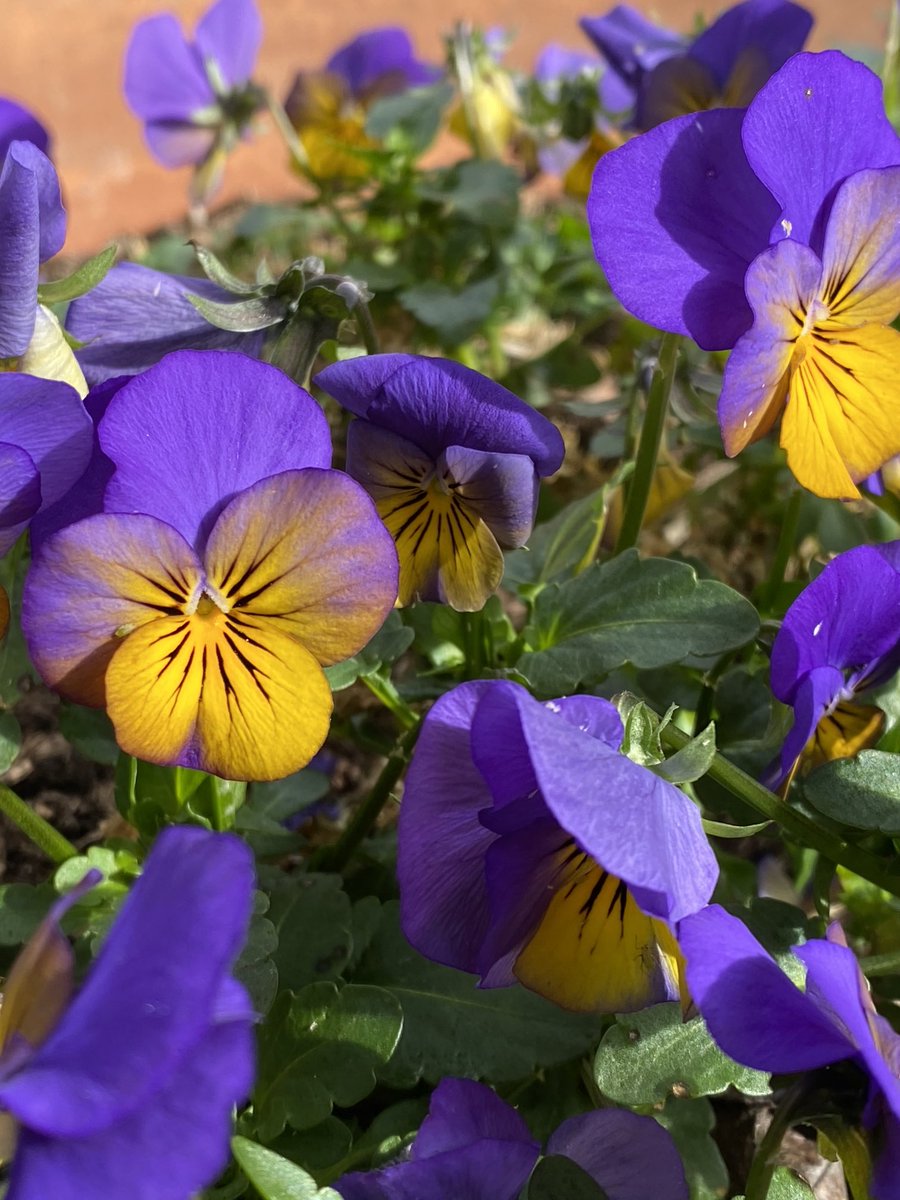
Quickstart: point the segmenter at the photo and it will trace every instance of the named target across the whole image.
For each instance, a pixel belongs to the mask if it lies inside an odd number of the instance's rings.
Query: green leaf
[[[0,774],[5,773],[16,759],[21,748],[22,740],[22,732],[18,721],[11,711],[1,711],[0,716]]]
[[[768,820],[750,825],[738,826],[706,819],[704,818],[702,822],[705,832],[710,835],[730,839],[738,839],[756,835],[770,826],[772,822]]]
[[[272,872],[278,886],[271,890],[268,916],[275,928],[279,945],[273,956],[278,972],[281,987],[297,990],[314,981],[337,979],[349,960],[352,948],[352,925],[351,902],[342,888],[340,875],[300,874],[289,876]],[[260,882],[264,888],[270,876],[263,875]]]
[[[858,1126],[847,1125],[838,1118],[825,1116],[816,1119],[815,1124],[819,1132],[819,1147],[821,1153],[832,1160],[839,1159],[854,1199],[861,1200],[869,1194],[872,1165],[869,1147],[865,1134]]]
[[[468,159],[457,166],[422,182],[417,189],[421,198],[447,204],[450,214],[457,214],[480,226],[499,231],[510,229],[515,221],[519,205],[520,178],[518,172],[511,167],[492,159]]]
[[[500,279],[496,276],[492,276],[458,289],[432,280],[402,290],[398,295],[401,304],[421,323],[438,333],[446,344],[457,345],[476,333],[488,319],[500,294]]]
[[[70,275],[63,279],[38,285],[38,299],[40,303],[51,305],[72,300],[84,295],[95,287],[102,281],[114,263],[118,247],[112,245],[80,266]]]
[[[598,1019],[572,1015],[520,987],[479,989],[473,976],[426,960],[407,943],[397,923],[398,906],[394,901],[386,906],[382,924],[353,979],[387,988],[402,1006],[404,1020],[402,1036],[390,1064],[378,1073],[389,1086],[410,1087],[421,1077],[434,1084],[447,1075],[487,1078],[495,1082],[521,1079],[539,1068],[563,1062],[585,1052],[598,1036]]]
[[[706,1098],[686,1099],[669,1096],[662,1112],[654,1112],[654,1117],[672,1136],[681,1157],[688,1183],[691,1200],[719,1200],[727,1194],[729,1179],[728,1170],[716,1143],[711,1135],[716,1119],[711,1103]]]
[[[811,773],[803,783],[804,798],[821,813],[854,828],[879,831],[892,836],[900,835],[900,756],[876,750],[864,750],[855,758],[838,760],[825,764]]]
[[[777,1167],[770,1182],[766,1195],[766,1200],[815,1200],[815,1195],[810,1186],[792,1171],[785,1167]],[[867,1196],[866,1192],[860,1194],[860,1200]],[[745,1200],[744,1196],[738,1196],[735,1200]]]
[[[115,738],[114,727],[103,709],[90,709],[83,706],[64,702],[60,707],[58,719],[60,732],[71,742],[80,753],[95,762],[112,766],[118,762],[120,752]]]
[[[223,289],[235,295],[252,295],[260,290],[259,285],[255,283],[251,284],[247,283],[229,271],[213,252],[195,241],[191,240],[198,262],[208,279]]]
[[[278,946],[278,936],[273,923],[265,914],[269,907],[269,898],[262,893],[256,893],[259,904],[251,920],[246,941],[234,969],[235,976],[249,991],[255,1012],[262,1014],[267,1013],[275,997],[278,985],[278,973],[272,957]]]
[[[217,328],[235,332],[248,332],[260,330],[280,323],[287,316],[287,306],[283,300],[274,298],[260,298],[252,297],[245,300],[230,302],[221,302],[213,301],[186,291],[185,296],[204,319]]]
[[[453,96],[453,88],[449,83],[442,82],[434,86],[414,88],[376,100],[368,112],[366,123],[366,132],[370,137],[387,142],[389,146],[396,143],[398,147],[414,155],[423,152],[434,139],[440,127],[444,111]]]
[[[330,779],[326,773],[312,767],[307,767],[294,774],[273,782],[253,783],[249,788],[247,807],[273,821],[279,822],[287,820],[322,799],[330,790]]]
[[[57,897],[55,891],[46,883],[36,887],[24,884],[13,883],[0,886],[0,946],[16,946],[22,944],[29,938],[46,915],[51,905]]]
[[[299,1167],[272,1151],[243,1137],[233,1137],[231,1146],[235,1158],[263,1200],[341,1200],[339,1194],[330,1188],[319,1189],[313,1179]]]
[[[409,648],[415,636],[414,630],[405,626],[399,612],[393,609],[380,629],[359,654],[324,670],[332,691],[339,691],[349,686],[359,678],[378,672],[382,667],[393,663]]]
[[[561,695],[596,683],[611,671],[629,663],[640,669],[652,669],[684,661],[691,656],[713,657],[742,646],[755,637],[760,623],[755,608],[735,591],[715,580],[699,580],[692,566],[666,559],[640,559],[633,549],[604,564],[594,564],[568,583],[548,585],[536,598],[531,624],[525,630],[525,641],[531,652],[523,655],[516,666],[541,695]]]
[[[616,1103],[632,1106],[652,1105],[664,1101],[668,1095],[696,1097],[719,1094],[732,1085],[748,1095],[764,1095],[769,1093],[768,1074],[741,1066],[726,1056],[713,1042],[702,1019],[698,1017],[684,1023],[679,1003],[673,1002],[654,1006],[641,1012],[617,1016],[615,1024],[607,1031],[597,1051],[594,1066],[595,1082],[602,1092]]]
[[[335,1104],[345,1108],[357,1104],[375,1087],[375,1069],[388,1061],[400,1035],[404,1015],[397,1000],[385,989],[351,984],[341,988],[330,982],[310,984],[295,996],[286,991],[278,997],[259,1036],[259,1077],[253,1105],[261,1138],[270,1142],[287,1123],[300,1131],[326,1120]]]
[[[674,784],[691,783],[704,776],[711,766],[716,754],[715,724],[710,723],[701,733],[670,757],[652,767],[656,774]]]
[[[540,1159],[533,1172],[529,1181],[527,1191],[527,1200],[608,1200],[607,1194],[582,1167],[566,1157],[559,1155],[549,1155]]]
[[[615,703],[623,724],[622,752],[633,761],[643,766],[653,766],[663,761],[664,753],[660,739],[661,728],[668,722],[674,709],[670,709],[662,719],[643,701],[628,692],[622,692],[615,697]]]

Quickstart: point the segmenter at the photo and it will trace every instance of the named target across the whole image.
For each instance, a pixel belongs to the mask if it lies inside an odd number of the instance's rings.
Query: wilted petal
[[[656,327],[693,337],[704,349],[729,349],[751,324],[752,314],[744,295],[744,278],[749,264],[768,243],[770,231],[778,212],[778,204],[753,173],[740,145],[742,111],[719,110],[675,119],[603,156],[598,163],[587,208],[595,253],[617,297],[631,313]]]
[[[106,511],[146,513],[170,524],[200,548],[221,511],[236,494],[264,478],[287,470],[330,466],[331,446],[327,420],[312,397],[273,367],[231,352],[179,350],[125,385],[111,403],[100,427],[100,445],[118,469],[106,489]]]
[[[173,615],[195,600],[203,579],[200,564],[190,547],[174,529],[153,518],[140,515],[99,515],[64,529],[46,541],[25,582],[21,623],[35,665],[47,683],[77,702],[100,707],[105,701],[104,677],[111,657],[130,631],[161,616]]]
[[[681,1158],[671,1137],[654,1119],[623,1110],[606,1109],[575,1116],[563,1122],[549,1138],[546,1154],[565,1156],[579,1165],[596,1181],[611,1200],[687,1200],[689,1193]]]
[[[215,63],[226,88],[233,89],[245,84],[252,74],[262,40],[263,32],[261,18],[253,0],[219,0],[204,15],[198,23],[195,34],[195,45],[204,59]]]
[[[206,321],[188,299],[188,293],[219,302],[227,302],[231,295],[208,280],[172,275],[133,263],[121,263],[115,265],[95,289],[72,302],[67,314],[66,326],[74,337],[86,344],[76,354],[90,385],[121,375],[141,373],[173,350],[239,349],[251,357],[258,357],[262,346],[263,332],[236,333],[219,329]]]
[[[773,236],[783,237],[782,222],[789,222],[790,236],[819,252],[836,186],[857,171],[900,164],[900,140],[884,113],[881,82],[870,69],[837,51],[797,54],[764,86],[747,111],[741,134],[747,157],[754,172],[782,207]]]
[[[30,518],[37,512],[41,502],[40,476],[36,466],[30,455],[19,446],[0,442],[0,556],[10,549],[27,527]]]
[[[823,1013],[812,998],[802,992],[776,964],[742,922],[715,905],[682,920],[678,931],[679,943],[687,961],[687,982],[691,993],[715,1041],[731,1057],[747,1066],[778,1073],[791,1073],[812,1069],[853,1056],[855,1048],[838,1026]]]
[[[196,112],[216,103],[216,98],[196,50],[188,44],[175,17],[169,14],[161,14],[140,22],[134,29],[126,52],[124,86],[125,97],[133,112],[144,121],[189,121]]]
[[[397,592],[397,559],[389,537],[364,491],[348,477],[333,470],[288,471],[261,481],[240,494],[222,511],[209,537],[204,561],[210,582],[237,624],[249,617],[294,637],[323,665],[333,665],[361,649],[378,630],[392,608]]]

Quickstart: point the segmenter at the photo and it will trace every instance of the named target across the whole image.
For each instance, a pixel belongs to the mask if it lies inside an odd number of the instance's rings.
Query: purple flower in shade
[[[800,762],[807,770],[831,759],[851,757],[879,739],[885,717],[878,707],[856,703],[854,696],[891,678],[900,667],[900,540],[881,546],[859,546],[836,557],[790,606],[775,640],[771,658],[771,687],[777,698],[794,709],[794,721],[777,761],[768,772],[766,784],[777,787],[789,779]]]
[[[246,846],[235,837],[182,827],[165,830],[158,838],[82,986],[73,995],[73,953],[58,924],[67,909],[96,880],[96,871],[55,907],[16,961],[4,988],[0,1033],[0,1119],[6,1147],[15,1139],[7,1200],[86,1200],[90,1197],[128,1197],[132,1200],[186,1200],[215,1179],[228,1160],[233,1107],[248,1097],[254,1075],[253,1016],[248,995],[229,973],[245,937],[253,886],[252,860]]]
[[[0,243],[4,247],[0,267],[0,358],[18,358],[26,353],[35,330],[39,267],[60,251],[65,240],[66,220],[55,169],[44,153],[29,141],[13,141],[9,147],[0,172]]]
[[[482,976],[482,986],[505,986],[517,981],[572,1011],[629,1011],[680,996],[680,959],[670,924],[705,905],[719,873],[694,804],[673,785],[619,753],[623,729],[615,708],[606,700],[580,695],[542,704],[516,684],[498,681],[463,684],[441,698],[426,717],[407,777],[399,823],[398,868],[403,928],[408,939],[425,957]]]
[[[75,702],[107,708],[123,750],[151,762],[189,766],[236,779],[272,779],[295,772],[309,761],[327,736],[333,700],[322,668],[356,653],[379,628],[396,598],[397,555],[368,495],[346,475],[329,469],[331,448],[327,422],[315,401],[276,369],[229,351],[179,351],[127,382],[109,381],[99,403],[99,452],[89,464],[84,492],[75,487],[72,523],[42,540],[26,582],[22,621],[34,663],[47,682]],[[84,514],[85,492],[96,506],[93,516]]]
[[[857,484],[900,451],[900,334],[890,326],[900,307],[900,139],[884,115],[880,81],[869,69],[837,52],[796,55],[766,84],[746,111],[726,110],[676,118],[603,157],[596,171],[588,208],[595,251],[619,300],[636,316],[663,329],[692,336],[704,349],[734,348],[725,371],[718,413],[726,452],[731,457],[768,432],[781,417],[781,440],[791,470],[803,485],[822,497],[857,498]]]
[[[31,112],[8,98],[0,98],[0,162],[4,158],[13,141],[26,141],[32,143],[45,154],[49,153],[49,135],[43,126]]]
[[[427,1116],[405,1160],[380,1170],[343,1176],[335,1185],[344,1200],[429,1200],[445,1196],[460,1200],[516,1200],[542,1152],[519,1114],[488,1087],[469,1080],[446,1078],[433,1091]],[[610,1200],[687,1200],[688,1190],[681,1160],[669,1134],[652,1119],[623,1110],[605,1109],[569,1118],[550,1136],[544,1153],[569,1158],[597,1182]]]
[[[202,316],[187,297],[189,293],[220,303],[234,302],[232,294],[205,279],[169,275],[131,262],[115,265],[96,287],[70,305],[66,321],[69,332],[84,345],[76,355],[89,383],[93,385],[123,374],[135,374],[158,362],[169,352],[179,349],[235,349],[257,358],[261,352],[264,335],[262,331],[242,333],[223,330],[212,325]]]
[[[454,361],[403,354],[384,354],[335,363],[317,375],[315,382],[359,418],[350,424],[347,442],[347,471],[367,488],[396,543],[400,562],[399,604],[406,605],[417,599],[442,601],[461,611],[478,611],[499,584],[504,569],[501,548],[523,546],[533,527],[540,479],[559,469],[565,452],[557,428],[506,389]]]
[[[686,40],[676,33],[648,20],[639,12],[627,5],[618,5],[601,17],[583,17],[580,21],[581,28],[595,45],[611,71],[617,77],[629,95],[629,108],[636,104],[646,75],[663,61],[682,52],[687,46]]]
[[[0,556],[7,552],[36,514],[52,505],[67,493],[83,472],[91,455],[92,437],[91,420],[77,393],[68,384],[19,373],[0,373]]]
[[[300,136],[309,161],[309,170],[314,177],[325,180],[337,177],[367,179],[371,168],[363,155],[353,152],[376,147],[378,143],[367,135],[365,128],[367,110],[377,99],[436,82],[442,75],[441,69],[416,59],[409,36],[403,28],[388,27],[368,30],[337,50],[322,70],[298,72],[285,103],[285,111]]]
[[[874,1008],[860,969],[837,924],[830,926],[826,940],[810,940],[792,951],[806,969],[805,991],[801,991],[778,966],[741,921],[715,905],[680,922],[679,941],[686,960],[687,985],[715,1040],[727,1054],[744,1065],[779,1074],[805,1072],[846,1060],[854,1062],[867,1076],[868,1094],[861,1121],[866,1129],[876,1131],[880,1149],[871,1182],[872,1200],[896,1200],[900,1165],[900,1038]]]
[[[152,155],[165,167],[195,166],[199,169],[195,181],[198,198],[208,198],[218,186],[225,157],[244,133],[263,100],[260,92],[250,80],[262,38],[262,24],[253,0],[218,0],[199,21],[193,43],[186,39],[174,15],[161,14],[140,22],[134,29],[126,52],[124,90],[129,107],[144,123],[145,138]]]

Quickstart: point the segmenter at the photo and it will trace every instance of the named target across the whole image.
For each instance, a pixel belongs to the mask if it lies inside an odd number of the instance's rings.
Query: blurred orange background
[[[138,20],[169,7],[190,33],[208,0],[188,0],[169,6],[148,0],[4,0],[4,36],[0,45],[0,92],[30,107],[50,129],[70,218],[66,253],[84,256],[125,233],[148,232],[185,215],[188,171],[167,171],[151,159],[143,144],[140,126],[125,105],[121,92],[123,54],[131,29]],[[485,27],[499,25],[517,32],[508,61],[527,69],[541,48],[550,41],[590,48],[576,24],[580,15],[597,15],[608,7],[586,8],[582,0],[457,0],[452,6],[425,0],[332,0],[324,5],[294,0],[257,0],[264,20],[265,38],[255,78],[283,98],[296,70],[320,67],[335,48],[366,28],[397,23],[407,27],[422,58],[442,61],[442,36],[454,19],[465,19]],[[297,194],[297,182],[288,169],[282,144],[264,117],[258,137],[234,152],[217,206],[239,199],[278,200]],[[890,0],[815,0],[807,5],[817,18],[811,45],[814,50],[834,46],[875,55],[885,39]],[[658,0],[653,5],[634,5],[674,29],[689,30],[698,11],[711,18],[726,5],[715,0]]]

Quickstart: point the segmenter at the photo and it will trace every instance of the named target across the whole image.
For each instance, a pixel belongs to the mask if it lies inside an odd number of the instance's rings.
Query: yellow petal
[[[557,888],[538,928],[516,960],[514,972],[522,984],[569,1010],[600,1013],[634,1011],[678,994],[681,978],[680,955],[672,934],[665,925],[640,911],[624,884],[582,855]]]
[[[879,739],[885,723],[885,714],[876,706],[840,702],[833,711],[821,719],[812,738],[804,749],[802,756],[802,770],[806,772],[829,761],[854,757],[862,750],[873,746]]]
[[[800,483],[819,496],[843,499],[858,498],[857,484],[900,451],[900,332],[873,323],[856,329],[818,326],[803,340],[805,353],[792,374],[781,432],[781,443],[787,453],[788,465]]]

